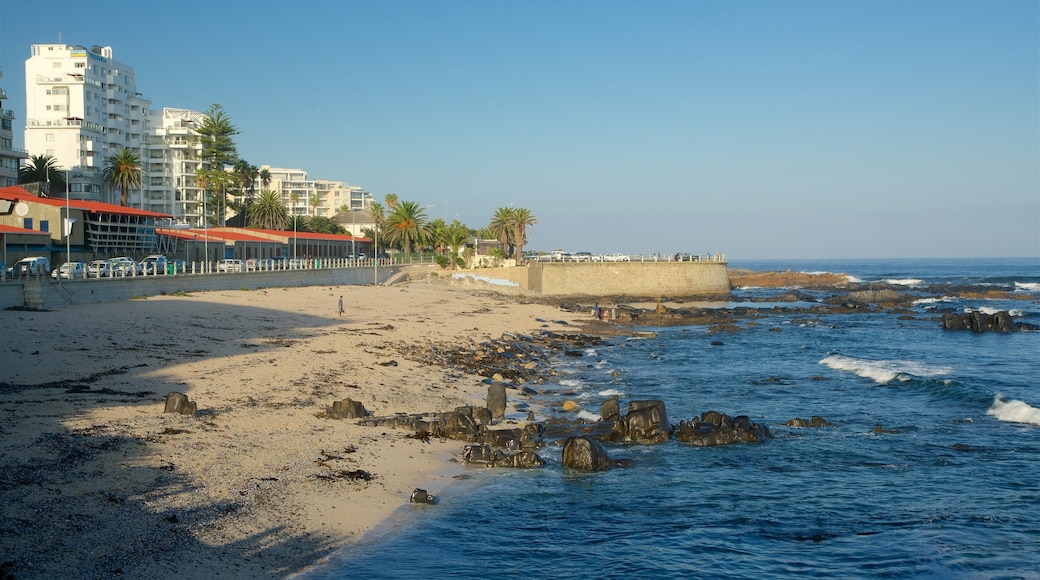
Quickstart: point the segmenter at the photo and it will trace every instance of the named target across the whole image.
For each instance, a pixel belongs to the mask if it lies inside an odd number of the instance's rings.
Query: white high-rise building
[[[270,180],[267,184],[262,183],[261,178],[257,178],[255,187],[258,192],[265,189],[281,193],[284,205],[288,208],[291,215],[332,217],[341,211],[366,211],[372,202],[371,193],[364,191],[361,187],[351,185],[338,181],[308,179],[306,171],[299,169],[273,168],[264,164],[260,169],[268,173]]]
[[[0,86],[0,187],[17,185],[18,172],[21,160],[28,157],[27,151],[14,148],[13,143],[13,121],[15,117],[13,110],[3,108],[3,101],[7,98],[5,90]],[[4,76],[0,68],[0,80]]]
[[[148,119],[149,132],[146,138],[146,155],[142,160],[142,168],[146,174],[144,181],[144,209],[173,215],[176,222],[194,227],[203,227],[203,191],[196,183],[196,172],[201,166],[201,145],[196,136],[196,130],[204,120],[205,114],[197,111],[175,108],[163,108],[151,112]]]
[[[74,198],[119,203],[119,194],[103,183],[102,174],[107,158],[126,148],[137,151],[144,162],[147,157],[145,147],[150,100],[136,91],[134,68],[112,59],[112,48],[95,46],[90,49],[63,44],[34,44],[25,65],[26,83],[26,108],[25,147],[31,155],[52,155],[62,168],[70,171],[71,193]],[[128,202],[131,207],[142,207],[142,191],[133,191]]]

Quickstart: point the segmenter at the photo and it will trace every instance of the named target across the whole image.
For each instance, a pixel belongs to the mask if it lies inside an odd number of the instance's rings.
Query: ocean
[[[474,469],[472,478],[448,489],[434,506],[405,505],[387,523],[303,578],[565,578],[812,577],[1040,578],[1040,331],[1005,334],[942,330],[936,320],[942,310],[1010,310],[1019,321],[1040,325],[1040,258],[1022,259],[764,261],[730,262],[730,268],[846,273],[861,283],[883,281],[923,295],[909,311],[822,315],[783,312],[768,306],[739,332],[713,334],[698,326],[640,329],[656,332],[655,338],[618,337],[559,363],[561,378],[544,400],[559,414],[561,401],[574,400],[588,417],[597,417],[601,401],[619,394],[623,413],[629,400],[662,399],[672,425],[710,410],[748,417],[768,427],[776,438],[763,443],[701,448],[674,441],[655,445],[606,444],[610,457],[632,459],[633,466],[589,474],[561,468],[559,445],[537,450],[549,465],[534,470]],[[1022,300],[963,299],[920,291],[934,284],[980,287],[1015,292]],[[834,424],[819,428],[786,427],[788,419],[818,415]],[[768,298],[776,289],[736,289],[733,301]]]

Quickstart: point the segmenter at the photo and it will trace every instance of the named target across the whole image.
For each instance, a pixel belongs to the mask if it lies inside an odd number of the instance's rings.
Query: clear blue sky
[[[24,63],[34,42],[112,46],[116,59],[136,68],[138,90],[159,106],[205,109],[221,103],[239,129],[239,154],[252,164],[304,168],[312,178],[340,180],[363,187],[381,199],[387,192],[429,206],[428,215],[484,227],[498,206],[528,207],[539,221],[528,233],[532,249],[630,253],[725,252],[730,259],[1039,256],[1040,252],[1040,5],[1036,0],[782,1],[455,1],[213,2],[111,2],[88,9],[80,2],[31,3],[0,1],[0,63],[20,146],[24,107]]]

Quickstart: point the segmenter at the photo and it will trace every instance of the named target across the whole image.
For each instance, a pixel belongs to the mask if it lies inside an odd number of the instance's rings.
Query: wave
[[[915,286],[919,286],[924,284],[924,281],[920,279],[908,278],[904,279],[886,279],[882,281],[885,283],[894,285]]]
[[[922,305],[938,303],[945,302],[953,302],[959,299],[949,296],[944,296],[940,297],[923,298],[912,301],[912,305]]]
[[[903,382],[910,380],[915,377],[926,378],[948,375],[953,370],[946,367],[930,365],[916,361],[900,360],[871,360],[859,359],[842,355],[832,355],[823,359],[818,363],[840,371],[848,371],[862,377],[871,379],[880,384],[886,384],[896,380]]]
[[[1000,421],[1030,424],[1040,426],[1040,410],[1021,401],[1017,400],[1005,401],[999,393],[995,397],[992,405],[987,411],[987,415],[993,416]]]
[[[1014,285],[1015,291],[1018,291],[1026,293],[1036,293],[1040,292],[1040,283],[1034,282],[1015,282]]]
[[[973,308],[967,307],[962,310],[966,313],[970,313],[976,311],[989,315],[992,315],[1005,310],[1005,309],[986,307]],[[1010,309],[1012,310],[1007,310],[1008,314],[1013,317],[1020,317],[1023,315],[1023,311],[1018,309]]]

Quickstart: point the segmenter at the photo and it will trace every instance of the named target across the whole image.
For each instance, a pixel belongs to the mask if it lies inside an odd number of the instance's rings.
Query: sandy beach
[[[0,578],[245,578],[284,577],[301,571],[358,539],[404,505],[417,486],[437,495],[469,468],[452,460],[462,453],[462,442],[415,439],[406,431],[358,426],[354,421],[322,417],[331,402],[351,397],[375,415],[446,410],[465,404],[483,405],[488,390],[479,377],[407,359],[400,354],[405,346],[464,343],[500,338],[505,332],[573,331],[586,319],[547,305],[526,303],[494,292],[454,287],[443,282],[421,281],[390,287],[335,286],[211,292],[78,306],[50,311],[0,311],[4,330],[0,464]],[[163,412],[165,394],[181,391],[199,406],[197,417]],[[345,314],[338,316],[338,300],[342,294]]]

